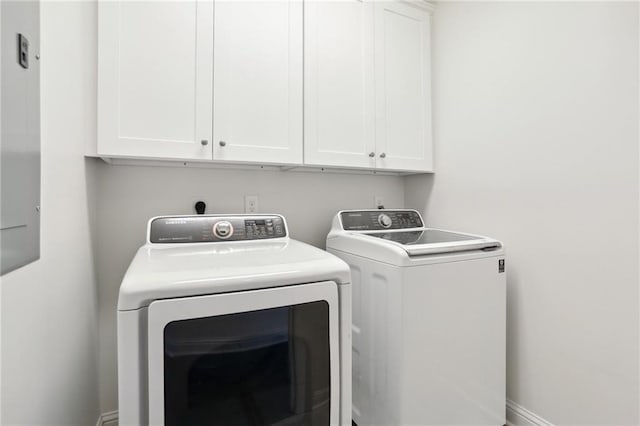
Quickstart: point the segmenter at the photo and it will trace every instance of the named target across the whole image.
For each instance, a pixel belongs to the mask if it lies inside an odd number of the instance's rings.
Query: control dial
[[[386,228],[390,228],[392,224],[392,220],[388,215],[383,213],[378,216],[378,222],[382,227]]]
[[[233,235],[233,227],[231,223],[227,221],[220,221],[215,224],[213,228],[213,232],[215,236],[221,239],[227,239]]]

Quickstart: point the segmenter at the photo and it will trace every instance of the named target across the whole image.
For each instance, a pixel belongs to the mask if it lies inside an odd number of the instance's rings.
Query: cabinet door
[[[213,117],[214,139],[214,160],[263,162],[268,163],[302,163],[302,35],[303,13],[301,0],[285,1],[219,1],[215,3],[214,68],[214,108]]]
[[[98,155],[196,159],[211,159],[212,118],[213,14],[212,3],[204,1],[161,2],[99,2],[98,116]]]
[[[375,167],[375,121],[373,35],[373,3],[359,0],[335,1],[320,1],[313,0],[305,2],[305,164],[353,167]]]
[[[430,12],[402,2],[377,2],[375,6],[376,104],[376,119],[377,167],[382,169],[428,171],[432,169],[431,100],[430,75]]]

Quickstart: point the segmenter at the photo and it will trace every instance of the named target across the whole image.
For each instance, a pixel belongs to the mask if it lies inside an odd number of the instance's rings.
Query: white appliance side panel
[[[351,329],[352,319],[352,285],[338,285],[340,309],[340,384],[341,388],[340,415],[340,423],[344,426],[352,426],[352,420],[352,333]]]
[[[164,327],[171,322],[197,318],[201,318],[287,306],[323,300],[329,304],[329,322],[331,385],[330,414],[332,426],[340,424],[339,412],[340,396],[339,335],[338,292],[336,282],[322,282],[293,286],[279,287],[259,290],[155,301],[149,307],[148,332],[149,363],[148,367],[149,401],[149,425],[164,424]]]
[[[404,269],[404,275],[402,299],[395,314],[402,317],[402,328],[395,331],[403,335],[399,343],[404,349],[401,359],[390,365],[391,374],[401,381],[401,415],[395,424],[428,424],[451,425],[456,424],[505,425],[506,381],[506,273],[499,273],[498,259],[505,258],[501,256],[461,262],[443,263]]]
[[[118,364],[118,398],[119,426],[148,425],[147,408],[147,379],[146,374],[147,358],[147,308],[137,310],[118,312],[117,321]]]
[[[397,331],[402,329],[401,316],[397,314],[401,293],[402,268],[397,267],[374,261],[342,252],[328,249],[329,252],[338,256],[350,266],[352,279],[353,300],[352,304],[353,322],[352,375],[353,419],[357,424],[368,425],[384,425],[397,424],[394,419],[399,418],[400,400],[401,396],[400,381],[394,375],[398,371],[391,368],[391,364],[398,364],[401,353],[401,335]]]
[[[353,414],[355,423],[371,425],[440,424],[505,425],[506,383],[506,274],[498,272],[498,259],[504,259],[503,253],[455,262],[437,262],[414,267],[397,267],[328,248],[329,252],[335,254],[349,264],[352,276],[353,298]]]
[[[351,326],[352,336],[352,346],[351,350],[352,362],[352,414],[354,422],[361,423],[361,413],[368,411],[362,406],[367,400],[362,396],[363,382],[363,371],[361,354],[363,343],[363,336],[361,331],[362,321],[362,277],[363,271],[359,264],[349,255],[340,255],[349,264],[350,268],[352,283],[352,322]],[[328,252],[333,252],[329,248]]]

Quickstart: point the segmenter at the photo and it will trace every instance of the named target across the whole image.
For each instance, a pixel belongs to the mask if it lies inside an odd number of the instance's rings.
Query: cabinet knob
[[[219,141],[219,146],[222,147],[226,146],[226,142],[224,141]]]
[[[208,140],[204,139],[202,140],[201,141],[201,145],[203,146],[207,146],[209,142]]]
[[[386,157],[386,153],[382,152],[384,153],[381,153],[379,157],[381,158],[385,158]]]
[[[372,158],[376,155],[375,154],[374,152],[371,152],[367,155],[370,155],[368,156]]]

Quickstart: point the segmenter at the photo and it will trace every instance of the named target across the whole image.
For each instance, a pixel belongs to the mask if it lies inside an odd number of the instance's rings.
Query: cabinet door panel
[[[376,44],[377,154],[377,167],[386,169],[431,171],[432,167],[432,152],[430,88],[430,15],[427,11],[398,2],[376,2]]]
[[[219,160],[271,162],[278,163],[302,163],[302,2],[293,1],[220,1],[215,3],[214,70],[214,159]]]
[[[213,53],[213,5],[204,1],[185,2],[100,2],[99,9],[98,155],[196,159],[212,159],[211,145],[202,145],[201,140],[211,141],[212,84],[211,80]]]
[[[375,159],[368,154],[375,151],[373,31],[373,3],[356,0],[342,1],[312,1],[305,2],[305,164],[359,167],[375,167]]]

